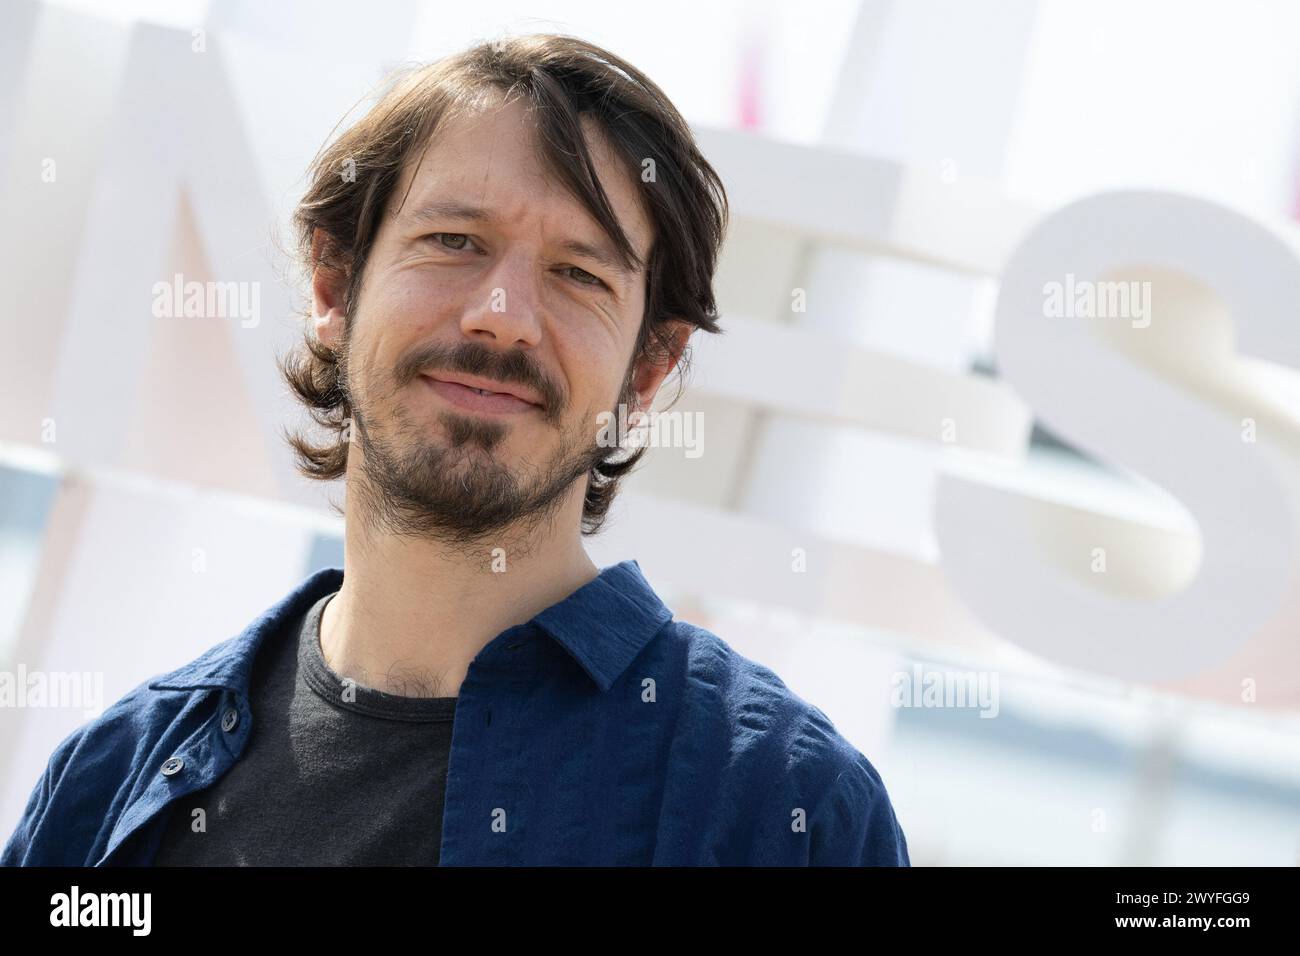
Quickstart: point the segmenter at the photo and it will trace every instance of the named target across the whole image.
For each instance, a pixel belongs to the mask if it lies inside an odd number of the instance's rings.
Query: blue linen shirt
[[[873,865],[910,866],[907,845],[881,778],[867,758],[838,733],[824,712],[795,695],[773,671],[742,656],[716,635],[674,617],[645,579],[635,559],[604,568],[598,577],[530,620],[501,632],[476,655],[459,690],[448,766],[440,865]],[[311,575],[245,629],[179,669],[145,682],[59,743],[0,856],[0,865],[150,865],[162,838],[173,802],[218,780],[241,757],[256,719],[248,704],[254,656],[265,638],[302,616],[320,598],[339,589],[344,571],[329,567]]]

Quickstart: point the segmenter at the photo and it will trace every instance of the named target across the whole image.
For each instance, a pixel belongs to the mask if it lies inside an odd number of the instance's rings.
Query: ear
[[[667,324],[668,336],[671,344],[667,355],[653,355],[640,359],[633,374],[632,387],[635,394],[638,410],[648,411],[652,404],[663,381],[679,361],[690,336],[696,327],[691,323],[684,320],[672,319]]]
[[[314,230],[311,255],[313,266],[311,282],[315,331],[320,341],[331,349],[337,349],[343,342],[346,322],[345,301],[346,277],[339,269],[326,263],[325,256],[331,252],[332,239],[319,227]]]

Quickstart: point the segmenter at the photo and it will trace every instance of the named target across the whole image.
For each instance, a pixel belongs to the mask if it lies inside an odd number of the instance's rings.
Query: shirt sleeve
[[[41,861],[33,858],[32,849],[35,832],[47,814],[56,780],[66,767],[69,757],[83,729],[78,728],[58,745],[50,758],[44,771],[33,788],[19,822],[0,852],[0,866],[40,865]]]
[[[813,823],[809,866],[911,866],[906,840],[881,777],[865,756],[859,753],[847,768],[840,772],[823,802]]]

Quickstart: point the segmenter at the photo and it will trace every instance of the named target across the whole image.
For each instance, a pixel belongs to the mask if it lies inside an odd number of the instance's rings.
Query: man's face
[[[338,301],[317,305],[320,339],[340,351],[353,416],[352,457],[361,452],[357,473],[367,510],[402,532],[472,541],[522,519],[538,521],[557,508],[607,449],[598,446],[598,414],[656,391],[665,370],[639,370],[630,363],[645,304],[645,275],[618,265],[611,241],[579,202],[546,176],[535,154],[529,118],[520,102],[501,107],[499,100],[479,114],[446,121],[418,167],[403,177],[378,232],[346,337]],[[653,238],[633,181],[617,164],[591,125],[587,139],[612,207],[644,263]],[[481,395],[467,386],[479,386],[497,394]]]

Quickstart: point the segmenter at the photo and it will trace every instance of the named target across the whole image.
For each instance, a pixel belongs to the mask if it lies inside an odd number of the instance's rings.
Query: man
[[[906,842],[878,773],[817,708],[795,696],[778,677],[701,628],[674,620],[632,560],[598,570],[581,543],[600,527],[619,481],[640,455],[600,439],[602,412],[647,411],[695,329],[718,332],[711,283],[727,219],[725,190],[664,93],[626,62],[573,37],[533,36],[479,47],[401,76],[363,118],[320,155],[294,221],[309,269],[314,316],[303,349],[280,363],[286,380],[330,436],[324,443],[289,434],[302,471],[313,479],[345,478],[345,566],[316,572],[244,631],[181,669],[143,685],[59,745],[2,857],[5,864],[910,865]]]

